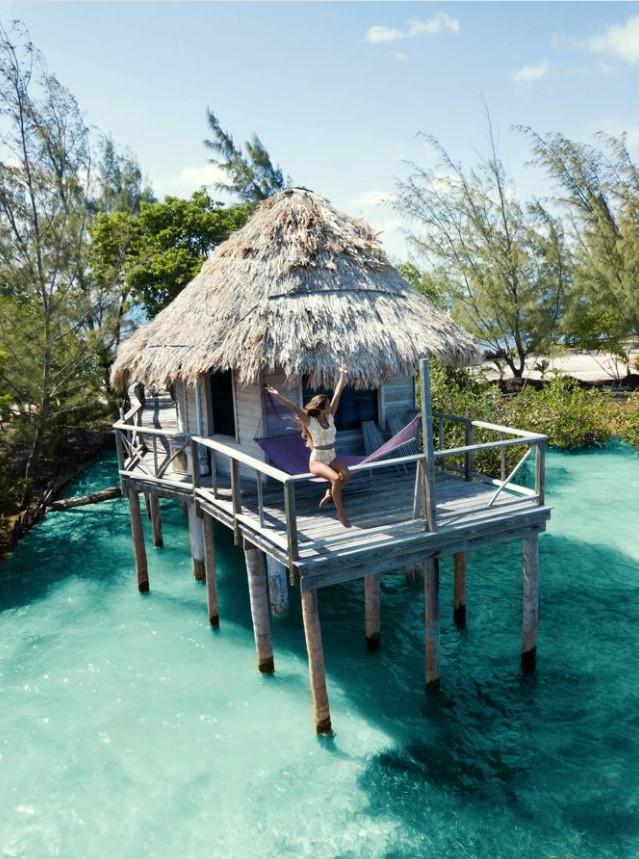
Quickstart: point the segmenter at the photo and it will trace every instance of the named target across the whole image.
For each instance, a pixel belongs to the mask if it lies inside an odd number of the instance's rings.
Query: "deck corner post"
[[[205,572],[207,596],[207,603],[210,623],[212,627],[219,628],[219,615],[218,598],[216,574],[216,558],[214,528],[214,522],[212,517],[205,513],[202,522],[202,528],[204,547]]]
[[[536,644],[538,627],[539,593],[539,565],[538,534],[533,534],[523,538],[523,583],[521,667],[524,672],[531,673],[536,670],[537,652]]]
[[[454,571],[454,598],[453,617],[455,625],[458,629],[466,629],[467,624],[466,615],[466,572],[467,554],[464,552],[458,552],[453,555]]]
[[[149,499],[151,514],[152,531],[154,546],[158,548],[162,548],[164,544],[163,543],[162,524],[161,520],[160,503],[159,495],[151,491]]]
[[[192,564],[194,578],[198,581],[205,581],[204,549],[204,545],[202,529],[202,522],[197,515],[194,503],[189,501],[188,506],[188,515],[190,539]]]
[[[147,560],[144,538],[144,530],[142,520],[140,501],[138,491],[129,486],[127,493],[131,523],[131,528],[134,547],[137,581],[138,589],[140,593],[145,593],[149,591],[148,565]]]
[[[287,614],[289,610],[288,583],[288,570],[286,566],[279,561],[267,554],[266,561],[270,610],[272,616],[279,616]]]
[[[268,591],[266,570],[263,551],[246,540],[244,540],[244,550],[249,586],[249,593],[250,605],[258,662],[258,668],[261,673],[271,674],[275,672],[270,620]]]
[[[368,575],[364,578],[365,606],[366,646],[368,651],[372,652],[378,650],[380,645],[380,615],[381,601],[380,597],[381,591],[381,574]]]
[[[428,559],[423,562],[425,593],[425,646],[426,668],[426,693],[438,692],[440,686],[439,653],[439,585],[440,581],[439,568],[439,561],[435,559]]]
[[[425,359],[420,359],[420,373],[423,445],[424,457],[422,474],[424,515],[426,522],[427,530],[434,532],[437,526],[435,476],[435,452],[434,448],[432,406],[429,360]]]
[[[303,621],[309,662],[309,671],[314,712],[315,725],[317,734],[332,734],[332,729],[326,683],[324,658],[318,608],[317,590],[306,590],[301,593]]]

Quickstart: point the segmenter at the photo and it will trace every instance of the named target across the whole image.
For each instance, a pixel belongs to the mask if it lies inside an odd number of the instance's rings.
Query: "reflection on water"
[[[180,505],[163,502],[165,549],[155,550],[148,541],[151,595],[137,594],[126,503],[122,499],[50,515],[0,569],[2,731],[0,735],[0,855],[23,857],[283,857],[541,857],[621,859],[639,855],[639,673],[637,667],[639,631],[639,459],[626,447],[618,446],[597,453],[548,456],[548,499],[555,509],[548,534],[541,539],[541,626],[537,677],[522,677],[519,671],[521,547],[516,543],[477,552],[468,563],[468,631],[458,632],[452,622],[452,564],[442,563],[442,693],[433,699],[424,697],[423,593],[420,584],[406,584],[401,576],[385,578],[382,596],[383,648],[375,655],[365,651],[362,583],[335,586],[319,594],[335,738],[321,741],[314,736],[298,593],[292,593],[290,616],[273,620],[277,674],[269,678],[257,673],[242,558],[225,530],[218,531],[221,629],[213,633],[207,621],[205,589],[192,580],[186,521]],[[92,468],[68,494],[115,483],[115,462],[107,461]]]

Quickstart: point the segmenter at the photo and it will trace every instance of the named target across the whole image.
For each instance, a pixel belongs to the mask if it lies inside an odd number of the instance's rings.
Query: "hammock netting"
[[[295,417],[266,392],[263,396],[262,418],[254,439],[276,466],[289,474],[302,474],[308,472],[310,451],[301,435],[299,424]],[[397,451],[401,448],[417,440],[422,414],[417,414],[410,422],[391,438],[370,454],[366,455],[358,455],[338,454],[340,460],[349,466],[376,461]],[[404,453],[412,452],[407,449]]]

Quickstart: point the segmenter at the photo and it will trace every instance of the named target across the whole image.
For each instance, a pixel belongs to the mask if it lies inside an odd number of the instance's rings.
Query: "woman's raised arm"
[[[264,387],[267,393],[279,400],[284,405],[292,411],[293,411],[297,418],[306,426],[308,426],[310,421],[309,416],[296,404],[279,394],[277,390],[271,386],[265,385]]]
[[[336,413],[343,390],[346,385],[346,378],[348,371],[346,366],[343,363],[340,367],[340,377],[336,386],[331,403],[331,411],[333,415]]]

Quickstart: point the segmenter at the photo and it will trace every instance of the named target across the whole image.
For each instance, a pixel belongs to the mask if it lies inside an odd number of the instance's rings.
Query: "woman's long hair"
[[[320,394],[315,396],[303,407],[303,411],[310,417],[318,417],[322,409],[324,409],[330,402],[330,398],[326,395]],[[308,428],[300,422],[301,426],[301,434],[305,441],[307,447],[312,448],[313,446],[313,442],[312,437]]]

